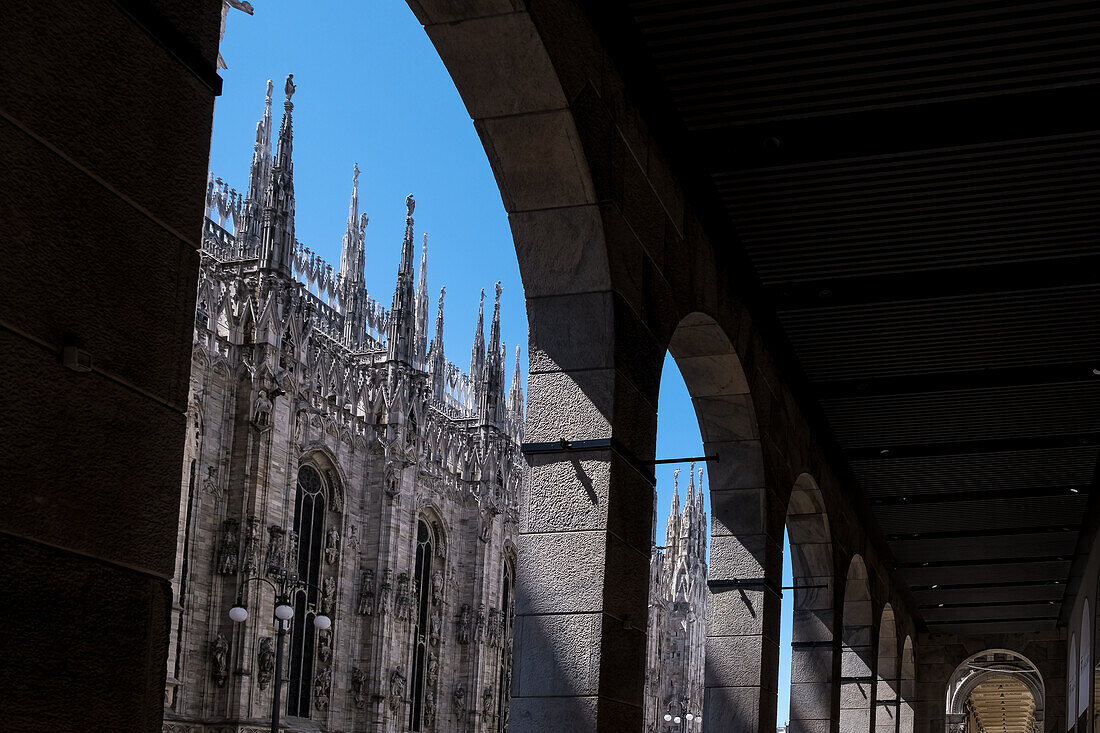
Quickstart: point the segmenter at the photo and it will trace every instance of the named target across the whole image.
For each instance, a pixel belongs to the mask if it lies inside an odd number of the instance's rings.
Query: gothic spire
[[[292,167],[291,155],[292,149],[292,116],[293,104],[291,99],[296,89],[293,79],[293,74],[289,74],[285,84],[285,91],[284,114],[280,128],[276,151],[275,165],[289,172]]]
[[[443,336],[444,319],[443,314],[445,287],[440,290],[435,328],[435,336],[431,343],[429,369],[432,375],[433,395],[437,401],[442,402],[446,386],[445,377],[446,364],[444,355]]]
[[[502,422],[504,402],[504,363],[502,350],[500,326],[500,299],[502,291],[501,282],[495,283],[494,308],[490,329],[490,340],[487,351],[484,378],[484,408],[481,414],[484,420],[498,424]]]
[[[353,167],[353,181],[352,192],[349,204],[348,217],[342,247],[340,270],[344,283],[361,287],[364,278],[365,244],[363,240],[363,232],[359,225],[359,190],[358,183],[360,171],[356,163]]]
[[[472,350],[469,375],[475,385],[479,385],[481,380],[485,359],[484,322],[484,289],[482,289],[480,295],[479,307]]]
[[[388,341],[389,359],[412,363],[415,332],[415,295],[412,275],[414,210],[415,202],[413,195],[409,194],[406,198],[407,215],[406,220],[406,229],[402,246],[402,254],[391,308]]]
[[[690,465],[688,494],[685,503],[685,512],[690,508],[694,509],[695,499],[695,463],[693,460]]]
[[[269,181],[264,194],[261,253],[261,266],[278,271],[290,277],[295,245],[294,230],[294,202],[292,148],[292,115],[293,105],[291,98],[295,90],[292,73],[286,80],[285,91],[284,114],[278,137],[274,162]]]
[[[522,424],[524,412],[524,398],[523,394],[520,357],[521,355],[521,348],[517,345],[515,351],[515,365],[508,400],[507,408],[513,419]]]
[[[358,211],[359,200],[358,191],[359,168],[356,163],[353,167],[353,183],[345,234],[343,238],[340,267],[340,281],[343,297],[342,303],[344,314],[344,343],[351,348],[358,348],[361,344],[364,328],[366,297],[363,286],[365,257],[365,229],[369,220],[364,213],[361,217]]]
[[[673,553],[673,549],[677,542],[679,534],[678,528],[679,518],[679,505],[678,478],[680,473],[680,469],[675,469],[673,473],[674,481],[674,489],[672,497],[670,510],[666,525],[666,557],[671,557]]]
[[[416,342],[415,347],[417,364],[422,364],[427,356],[427,343],[428,313],[429,303],[427,289],[427,233],[423,237],[422,251],[416,293],[415,311],[416,323]]]
[[[694,542],[695,532],[695,525],[694,521],[695,517],[696,492],[695,481],[695,463],[693,460],[690,465],[688,495],[685,501],[682,532],[686,535],[688,539],[687,549],[689,553]]]
[[[257,123],[253,154],[249,177],[249,183],[244,202],[241,227],[237,232],[238,242],[246,256],[256,247],[260,238],[260,229],[264,196],[269,182],[272,164],[271,143],[271,115],[273,83],[268,79],[264,112],[261,120]]]

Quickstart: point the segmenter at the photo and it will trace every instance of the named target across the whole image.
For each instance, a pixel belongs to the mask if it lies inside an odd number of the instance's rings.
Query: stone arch
[[[971,695],[981,684],[1007,678],[1022,683],[1030,694],[1034,705],[1034,730],[1038,733],[1044,730],[1046,693],[1044,680],[1036,665],[1023,655],[1007,649],[996,648],[982,651],[970,656],[958,665],[948,680],[945,699],[946,722],[945,733],[962,733],[967,716],[966,704]]]
[[[315,443],[305,447],[302,451],[299,458],[299,465],[307,463],[314,465],[325,479],[328,493],[329,510],[343,516],[347,484],[345,475],[336,457],[329,447],[321,443]]]
[[[788,502],[785,522],[791,553],[791,564],[794,588],[792,592],[794,610],[792,632],[790,724],[794,730],[828,730],[833,716],[833,646],[834,600],[832,591],[833,581],[833,543],[823,495],[816,481],[808,474],[801,474],[796,481]]]
[[[445,559],[448,545],[449,529],[445,520],[443,513],[434,502],[428,501],[417,509],[417,520],[425,522],[431,531],[437,557]],[[415,543],[415,524],[413,530],[412,542]]]
[[[780,595],[781,537],[774,536],[775,527],[768,523],[768,503],[759,433],[745,372],[730,340],[716,320],[697,311],[684,317],[674,330],[668,348],[683,377],[695,409],[705,453],[720,460],[708,463],[711,512],[709,579],[710,622],[707,633],[704,708],[704,729],[754,730],[760,721],[774,720],[776,702],[774,673],[778,664],[778,639],[765,630],[777,625]]]
[[[877,733],[893,733],[897,732],[899,718],[900,690],[899,662],[897,646],[897,626],[895,617],[891,604],[885,603],[879,620],[876,668],[877,685],[876,683],[875,721],[874,728]]]
[[[840,733],[866,733],[870,730],[874,688],[873,665],[874,647],[872,643],[873,621],[869,580],[866,564],[859,554],[852,556],[847,573],[843,598],[840,679]]]
[[[915,725],[916,679],[916,671],[913,642],[911,636],[906,635],[903,642],[900,661],[899,688],[899,694],[900,700],[898,722],[898,733],[914,733]]]

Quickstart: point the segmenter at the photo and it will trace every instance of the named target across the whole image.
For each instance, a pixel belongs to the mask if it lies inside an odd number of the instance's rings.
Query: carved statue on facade
[[[270,525],[268,529],[269,537],[268,548],[266,560],[266,570],[268,574],[278,574],[283,570],[284,552],[283,553],[284,544],[285,530],[281,527],[277,525]]]
[[[432,601],[434,605],[438,605],[441,603],[444,584],[444,577],[442,571],[436,569],[432,575],[431,580],[431,585]]]
[[[429,621],[429,643],[434,647],[438,647],[440,641],[442,620],[441,615],[442,613],[441,608],[437,607],[430,616]]]
[[[472,622],[470,604],[463,604],[458,615],[456,627],[456,633],[458,642],[464,645],[470,643],[471,628]]]
[[[333,649],[332,646],[332,629],[324,629],[318,631],[317,636],[318,651],[317,653],[319,661],[326,666],[331,661]]]
[[[354,553],[358,553],[360,546],[359,530],[358,525],[353,523],[349,528],[347,543],[347,547]]]
[[[392,711],[396,714],[405,698],[406,678],[400,668],[395,668],[390,677],[390,706]]]
[[[489,645],[494,647],[498,645],[501,626],[500,625],[499,611],[490,607],[488,614],[486,632],[486,640]]]
[[[491,511],[486,510],[479,513],[479,538],[481,542],[487,543],[491,540],[492,527],[494,515]]]
[[[392,579],[392,571],[388,569],[383,572],[381,583],[378,592],[378,598],[377,613],[381,616],[389,612],[390,597],[392,592],[391,577]]]
[[[222,634],[219,632],[210,645],[211,669],[211,675],[218,687],[223,687],[228,677],[228,658],[229,646],[228,642]]]
[[[260,520],[254,516],[250,516],[248,519],[245,537],[245,542],[243,555],[244,559],[243,569],[245,574],[252,575],[256,573],[258,569],[260,546]]]
[[[265,690],[272,679],[275,667],[275,652],[273,644],[273,639],[270,637],[261,637],[259,644],[259,649],[257,655],[257,680],[261,690]]]
[[[357,614],[364,616],[369,616],[373,614],[375,598],[374,581],[374,571],[371,569],[361,571],[361,583],[358,597]]]
[[[336,603],[336,580],[331,577],[327,577],[322,580],[321,588],[320,611],[323,615],[333,617],[335,613]]]
[[[332,672],[331,667],[324,667],[317,672],[314,679],[314,706],[320,710],[325,710],[328,708],[331,696],[331,692]]]
[[[239,541],[238,536],[238,520],[229,518],[223,521],[222,541],[219,553],[217,568],[218,572],[223,575],[231,575],[236,574],[238,565]]]
[[[482,714],[486,719],[493,715],[493,708],[494,694],[491,686],[487,686],[483,689],[482,698]]]
[[[270,413],[272,409],[272,401],[266,389],[260,389],[254,402],[253,423],[259,428],[265,428],[269,426],[270,418]]]
[[[212,465],[207,467],[207,475],[203,482],[203,488],[206,493],[213,495],[218,498],[221,498],[223,492],[217,480],[217,468]]]
[[[452,697],[452,704],[456,719],[461,722],[465,719],[466,711],[466,702],[465,704],[466,691],[464,686],[460,684],[454,689]]]
[[[409,620],[409,575],[403,572],[398,574],[395,591],[394,606],[394,616],[400,620]]]
[[[367,675],[365,671],[358,667],[353,667],[351,671],[351,686],[352,696],[357,709],[364,710],[366,699],[366,692]]]
[[[299,557],[299,537],[297,531],[292,529],[286,531],[286,554],[283,567],[287,570],[295,571],[298,567]]]
[[[429,691],[425,697],[423,716],[425,727],[429,729],[433,727],[435,719],[436,709],[436,697],[434,691]]]
[[[483,638],[485,626],[485,609],[484,604],[479,604],[475,622],[473,635],[476,642],[480,643]]]
[[[337,528],[331,527],[328,532],[326,537],[325,552],[325,559],[327,564],[331,565],[335,563],[339,554],[340,534]]]
[[[429,688],[434,687],[436,681],[438,677],[438,658],[434,653],[429,651],[427,656],[426,671],[426,681]]]
[[[383,480],[385,493],[391,498],[395,498],[400,492],[400,480],[398,475],[392,466],[387,465],[384,474]]]

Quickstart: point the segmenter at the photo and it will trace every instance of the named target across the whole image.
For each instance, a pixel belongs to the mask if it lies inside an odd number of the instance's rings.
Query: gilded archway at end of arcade
[[[968,715],[967,702],[973,692],[985,682],[1002,678],[1007,676],[1025,686],[1034,703],[1033,720],[1033,733],[1043,733],[1045,720],[1046,686],[1038,667],[1029,659],[1020,653],[1007,649],[996,648],[985,650],[972,655],[959,664],[949,679],[945,693],[945,733],[963,733]]]

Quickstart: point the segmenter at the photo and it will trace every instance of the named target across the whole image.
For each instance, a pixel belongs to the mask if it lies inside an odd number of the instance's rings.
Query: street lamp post
[[[299,587],[318,589],[314,586],[298,579],[285,571],[281,575],[281,588],[262,576],[256,576],[245,579],[245,583],[252,581],[262,581],[268,584],[275,593],[274,615],[276,620],[277,636],[271,718],[271,733],[278,733],[279,728],[284,639],[295,611],[291,603],[290,594]],[[232,621],[241,623],[247,620],[248,612],[243,599],[243,583],[235,604],[229,611],[229,616]],[[331,625],[331,619],[322,613],[314,616],[314,626],[319,630],[328,629]]]
[[[668,703],[663,719],[667,722],[673,723],[678,727],[679,733],[686,733],[690,724],[701,725],[702,719],[701,715],[688,711],[687,698],[679,700],[673,700]],[[673,712],[674,705],[678,709],[679,714]]]

